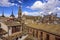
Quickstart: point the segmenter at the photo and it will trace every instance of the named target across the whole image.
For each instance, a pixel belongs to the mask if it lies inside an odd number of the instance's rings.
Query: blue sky
[[[19,5],[22,6],[22,13],[28,15],[35,15],[36,17],[36,15],[49,14],[52,12],[55,14],[57,13],[60,18],[60,7],[59,3],[60,5],[60,0],[0,0],[0,14],[1,16],[4,9],[4,13],[6,16],[10,16],[12,12],[12,8],[13,9],[14,15],[17,16],[18,14],[18,7]]]

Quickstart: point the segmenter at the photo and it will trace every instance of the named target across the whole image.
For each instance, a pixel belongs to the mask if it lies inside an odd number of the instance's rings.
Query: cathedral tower
[[[22,19],[22,13],[21,6],[19,6],[18,11],[18,20],[21,21]]]
[[[4,15],[4,11],[3,9],[2,16],[2,17],[6,17]]]
[[[12,9],[12,14],[9,16],[14,18],[15,17],[13,13],[13,10]]]

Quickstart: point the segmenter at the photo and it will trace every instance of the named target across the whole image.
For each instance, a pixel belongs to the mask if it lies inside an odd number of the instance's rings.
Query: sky
[[[18,6],[19,6],[23,7],[20,9],[22,9],[22,13],[26,15],[27,15],[40,16],[49,14],[53,13],[56,14],[56,12],[59,18],[60,16],[60,0],[0,0],[0,14],[1,16],[4,10],[4,15],[6,16],[10,16],[12,12],[12,9],[14,14],[17,18],[18,14]]]

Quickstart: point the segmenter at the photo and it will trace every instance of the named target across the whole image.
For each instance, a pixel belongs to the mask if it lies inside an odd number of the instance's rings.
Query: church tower
[[[15,17],[13,13],[13,10],[12,9],[12,14],[9,16],[14,18]]]
[[[22,19],[22,13],[21,6],[19,6],[18,11],[18,20],[21,21]]]
[[[2,17],[6,17],[4,15],[4,11],[3,9],[2,16]]]

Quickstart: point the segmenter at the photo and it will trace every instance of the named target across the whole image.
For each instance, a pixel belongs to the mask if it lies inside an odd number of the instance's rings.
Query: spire
[[[57,18],[57,13],[55,15]]]
[[[15,17],[13,13],[13,9],[12,11],[12,15],[11,13],[10,17]]]
[[[4,11],[3,9],[2,16],[2,17],[6,17],[4,15]]]

